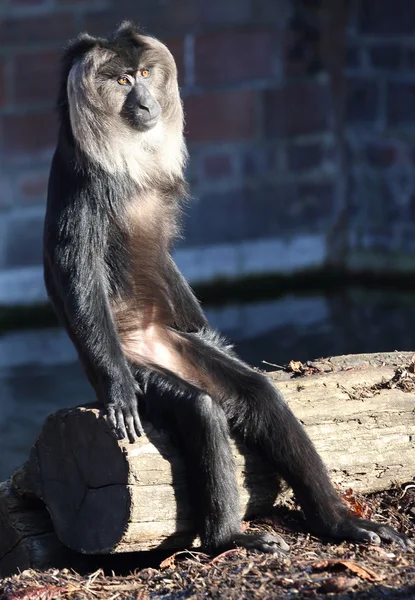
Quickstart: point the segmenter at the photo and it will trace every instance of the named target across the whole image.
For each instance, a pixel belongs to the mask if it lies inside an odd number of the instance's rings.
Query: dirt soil
[[[78,572],[69,569],[41,571],[27,570],[20,574],[0,581],[0,600],[49,600],[60,597],[69,600],[134,600],[237,599],[271,599],[316,598],[383,599],[388,598],[415,599],[415,554],[402,551],[397,545],[370,546],[346,542],[336,544],[319,540],[303,532],[300,513],[292,507],[279,508],[269,518],[243,525],[253,530],[265,529],[278,531],[290,545],[290,552],[286,556],[258,554],[240,549],[234,549],[213,558],[195,551],[162,556],[152,553],[102,558],[96,557],[86,562]],[[415,539],[415,484],[409,482],[407,486],[367,497],[355,496],[350,489],[344,496],[351,509],[362,516],[381,522],[386,522]]]

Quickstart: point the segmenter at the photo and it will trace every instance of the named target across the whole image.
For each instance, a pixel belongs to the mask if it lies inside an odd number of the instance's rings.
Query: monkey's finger
[[[131,443],[133,443],[138,440],[138,436],[137,433],[136,435],[134,418],[132,414],[128,412],[125,416],[124,414],[124,419],[128,433],[128,438]]]
[[[127,433],[125,425],[123,413],[122,413],[121,409],[117,409],[116,413],[117,429],[118,437],[119,439],[123,439],[127,438]]]
[[[115,414],[115,410],[114,407],[110,406],[108,407],[107,408],[107,420],[110,427],[112,429],[115,431],[117,428],[117,422]]]
[[[138,411],[136,407],[135,407],[133,411],[133,419],[134,421],[135,431],[138,437],[140,437],[144,435],[144,431]]]
[[[378,534],[382,540],[394,542],[398,544],[402,549],[407,550],[405,549],[411,550],[413,547],[411,540],[404,535],[398,533],[391,528],[387,526],[383,526],[376,530]]]
[[[140,385],[135,379],[134,384],[134,389],[136,393],[141,395],[142,394],[142,390]]]
[[[375,532],[383,541],[394,542],[401,546],[402,549],[407,550],[413,550],[414,546],[413,542],[404,534],[398,532],[388,525],[376,523],[362,519],[358,519],[354,521],[357,526],[368,531]]]

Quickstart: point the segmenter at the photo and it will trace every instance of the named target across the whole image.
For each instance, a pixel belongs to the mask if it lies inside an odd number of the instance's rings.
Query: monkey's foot
[[[242,547],[247,549],[266,553],[287,555],[289,547],[282,537],[277,534],[272,534],[264,532],[265,533],[241,533],[234,535],[227,546],[228,547]]]
[[[348,539],[359,542],[366,542],[372,544],[379,545],[381,541],[394,542],[398,544],[402,549],[408,551],[415,550],[415,545],[406,535],[399,533],[388,525],[373,522],[350,516],[345,518],[338,524],[334,526],[330,533],[333,537],[343,539]]]

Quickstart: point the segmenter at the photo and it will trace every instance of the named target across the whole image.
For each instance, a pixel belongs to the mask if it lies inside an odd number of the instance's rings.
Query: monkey
[[[182,456],[189,482],[189,495],[196,528],[204,547],[214,553],[234,546],[271,553],[288,552],[288,544],[277,534],[241,532],[235,467],[230,441],[234,435],[274,467],[293,490],[302,508],[309,531],[318,536],[378,544],[382,540],[393,541],[408,549],[413,545],[406,536],[385,525],[352,517],[331,482],[325,467],[309,437],[269,377],[245,364],[220,335],[210,328],[199,302],[172,258],[173,244],[180,234],[181,211],[188,192],[184,171],[188,156],[183,132],[184,118],[174,59],[165,45],[130,22],[123,22],[107,39],[81,34],[63,50],[60,88],[58,94],[59,134],[50,172],[44,231],[44,278],[48,296],[77,351],[81,363],[115,435],[133,442],[144,433],[140,417],[144,414],[154,426],[169,433]]]

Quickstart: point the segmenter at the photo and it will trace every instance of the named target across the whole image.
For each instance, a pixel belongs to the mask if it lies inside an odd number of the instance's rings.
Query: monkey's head
[[[91,160],[111,172],[129,171],[132,177],[144,179],[146,171],[162,168],[174,176],[180,175],[186,156],[183,138],[183,114],[177,81],[177,69],[173,58],[167,47],[158,40],[142,33],[131,23],[123,22],[110,38],[96,38],[83,33],[69,45],[63,56],[63,74],[59,103],[63,120],[69,116],[69,123],[76,146]]]

